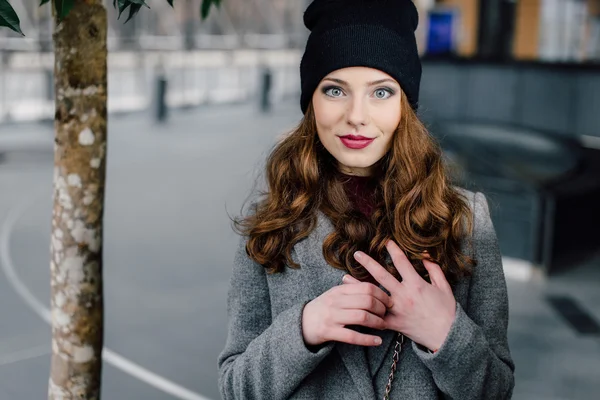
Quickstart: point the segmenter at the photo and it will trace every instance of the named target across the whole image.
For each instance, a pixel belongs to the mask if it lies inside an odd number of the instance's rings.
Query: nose
[[[348,104],[347,117],[347,121],[352,127],[356,128],[367,125],[369,121],[369,117],[368,106],[367,102],[359,96],[355,96]]]

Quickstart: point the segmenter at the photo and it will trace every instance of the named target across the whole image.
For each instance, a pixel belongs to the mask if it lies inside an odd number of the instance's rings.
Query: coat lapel
[[[393,350],[398,332],[387,330],[379,333],[382,339],[382,344],[379,346],[369,348],[369,362],[370,370],[373,376],[377,375],[382,366],[387,365],[391,366],[392,362]]]
[[[319,295],[333,287],[342,284],[342,278],[345,272],[334,268],[327,263],[324,258],[322,252],[322,245],[325,238],[332,232],[333,228],[332,224],[326,216],[320,212],[318,212],[317,226],[304,243],[299,246],[298,251],[303,263],[312,270],[319,274],[318,279],[315,275],[315,280],[312,285],[315,295]],[[371,400],[375,398],[375,394],[370,373],[369,364],[363,347],[337,342],[335,347],[363,399],[367,400]]]
[[[355,383],[358,390],[363,399],[368,400],[375,399],[375,393],[365,352],[363,348],[359,346],[338,342],[335,347],[351,377]]]

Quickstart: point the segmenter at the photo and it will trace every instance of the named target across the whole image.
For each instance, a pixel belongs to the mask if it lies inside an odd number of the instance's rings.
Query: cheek
[[[314,113],[319,135],[327,134],[331,130],[334,128],[339,119],[340,110],[335,105],[319,99],[313,100]]]
[[[389,106],[378,110],[376,114],[373,119],[380,130],[386,135],[392,135],[396,130],[400,122],[401,116],[400,108],[400,104],[396,104],[394,101],[394,104],[390,104]]]

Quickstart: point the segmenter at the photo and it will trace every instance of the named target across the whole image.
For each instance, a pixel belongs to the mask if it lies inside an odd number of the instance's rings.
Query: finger
[[[397,279],[378,263],[368,255],[358,250],[354,255],[355,259],[372,275],[375,280],[389,291],[393,293],[392,289],[396,288],[399,283]]]
[[[356,309],[352,310],[341,309],[336,313],[335,322],[341,325],[358,325],[372,328],[382,330],[386,329],[387,325],[383,318],[364,310],[360,310]]]
[[[371,335],[363,334],[347,328],[343,328],[334,328],[331,332],[330,338],[327,340],[330,340],[347,343],[355,345],[366,346],[376,346],[381,345],[382,341],[380,337],[375,335]]]
[[[371,283],[367,282],[360,282],[356,284],[347,284],[342,286],[338,286],[343,294],[348,295],[367,295],[376,298],[389,308],[393,307],[393,299],[379,287]]]
[[[385,304],[381,301],[375,297],[368,295],[361,294],[357,295],[348,295],[344,296],[339,300],[341,301],[340,308],[345,309],[357,309],[364,310],[383,318],[385,316],[387,309]]]
[[[355,283],[360,283],[362,282],[358,280],[350,275],[344,275],[341,282],[350,284]]]
[[[446,290],[451,289],[449,284],[444,274],[439,265],[427,259],[423,259],[423,264],[429,274],[432,283],[439,288]]]
[[[405,254],[400,248],[393,240],[389,240],[386,244],[386,248],[388,251],[396,269],[399,273],[403,280],[403,282],[413,282],[417,281],[422,280],[421,276],[417,273],[413,266]]]

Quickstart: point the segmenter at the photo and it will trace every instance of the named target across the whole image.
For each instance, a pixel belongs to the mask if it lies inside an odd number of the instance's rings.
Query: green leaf
[[[127,0],[113,0],[113,6],[119,11],[117,20],[118,19],[120,19],[121,15],[130,4]],[[118,2],[118,6],[117,8],[117,4]]]
[[[129,0],[130,2],[135,4],[136,5],[144,6],[150,9],[150,7],[146,4],[145,0]],[[136,12],[137,14],[137,11]]]
[[[135,3],[137,4],[131,4],[131,5],[129,9],[129,13],[128,17],[125,22],[126,23],[136,14],[141,8],[142,6],[143,5]]]
[[[124,23],[126,23],[138,13],[142,6],[146,6],[149,10],[150,8],[146,2],[146,0],[113,0],[113,7],[119,11],[117,19],[119,19],[124,11],[129,7],[129,13],[128,17]]]
[[[49,2],[51,0],[41,0],[40,4],[38,5],[41,6]]]
[[[14,10],[7,0],[0,0],[0,26],[4,26],[9,28],[14,31],[24,36],[23,32],[21,31],[19,18]]]
[[[64,19],[68,14],[72,8],[74,3],[74,0],[55,0],[54,2],[56,11],[59,19],[60,20]]]
[[[201,16],[202,20],[207,19],[205,18],[209,15],[210,9],[213,3],[214,3],[216,7],[220,7],[221,0],[202,0],[201,9]]]

